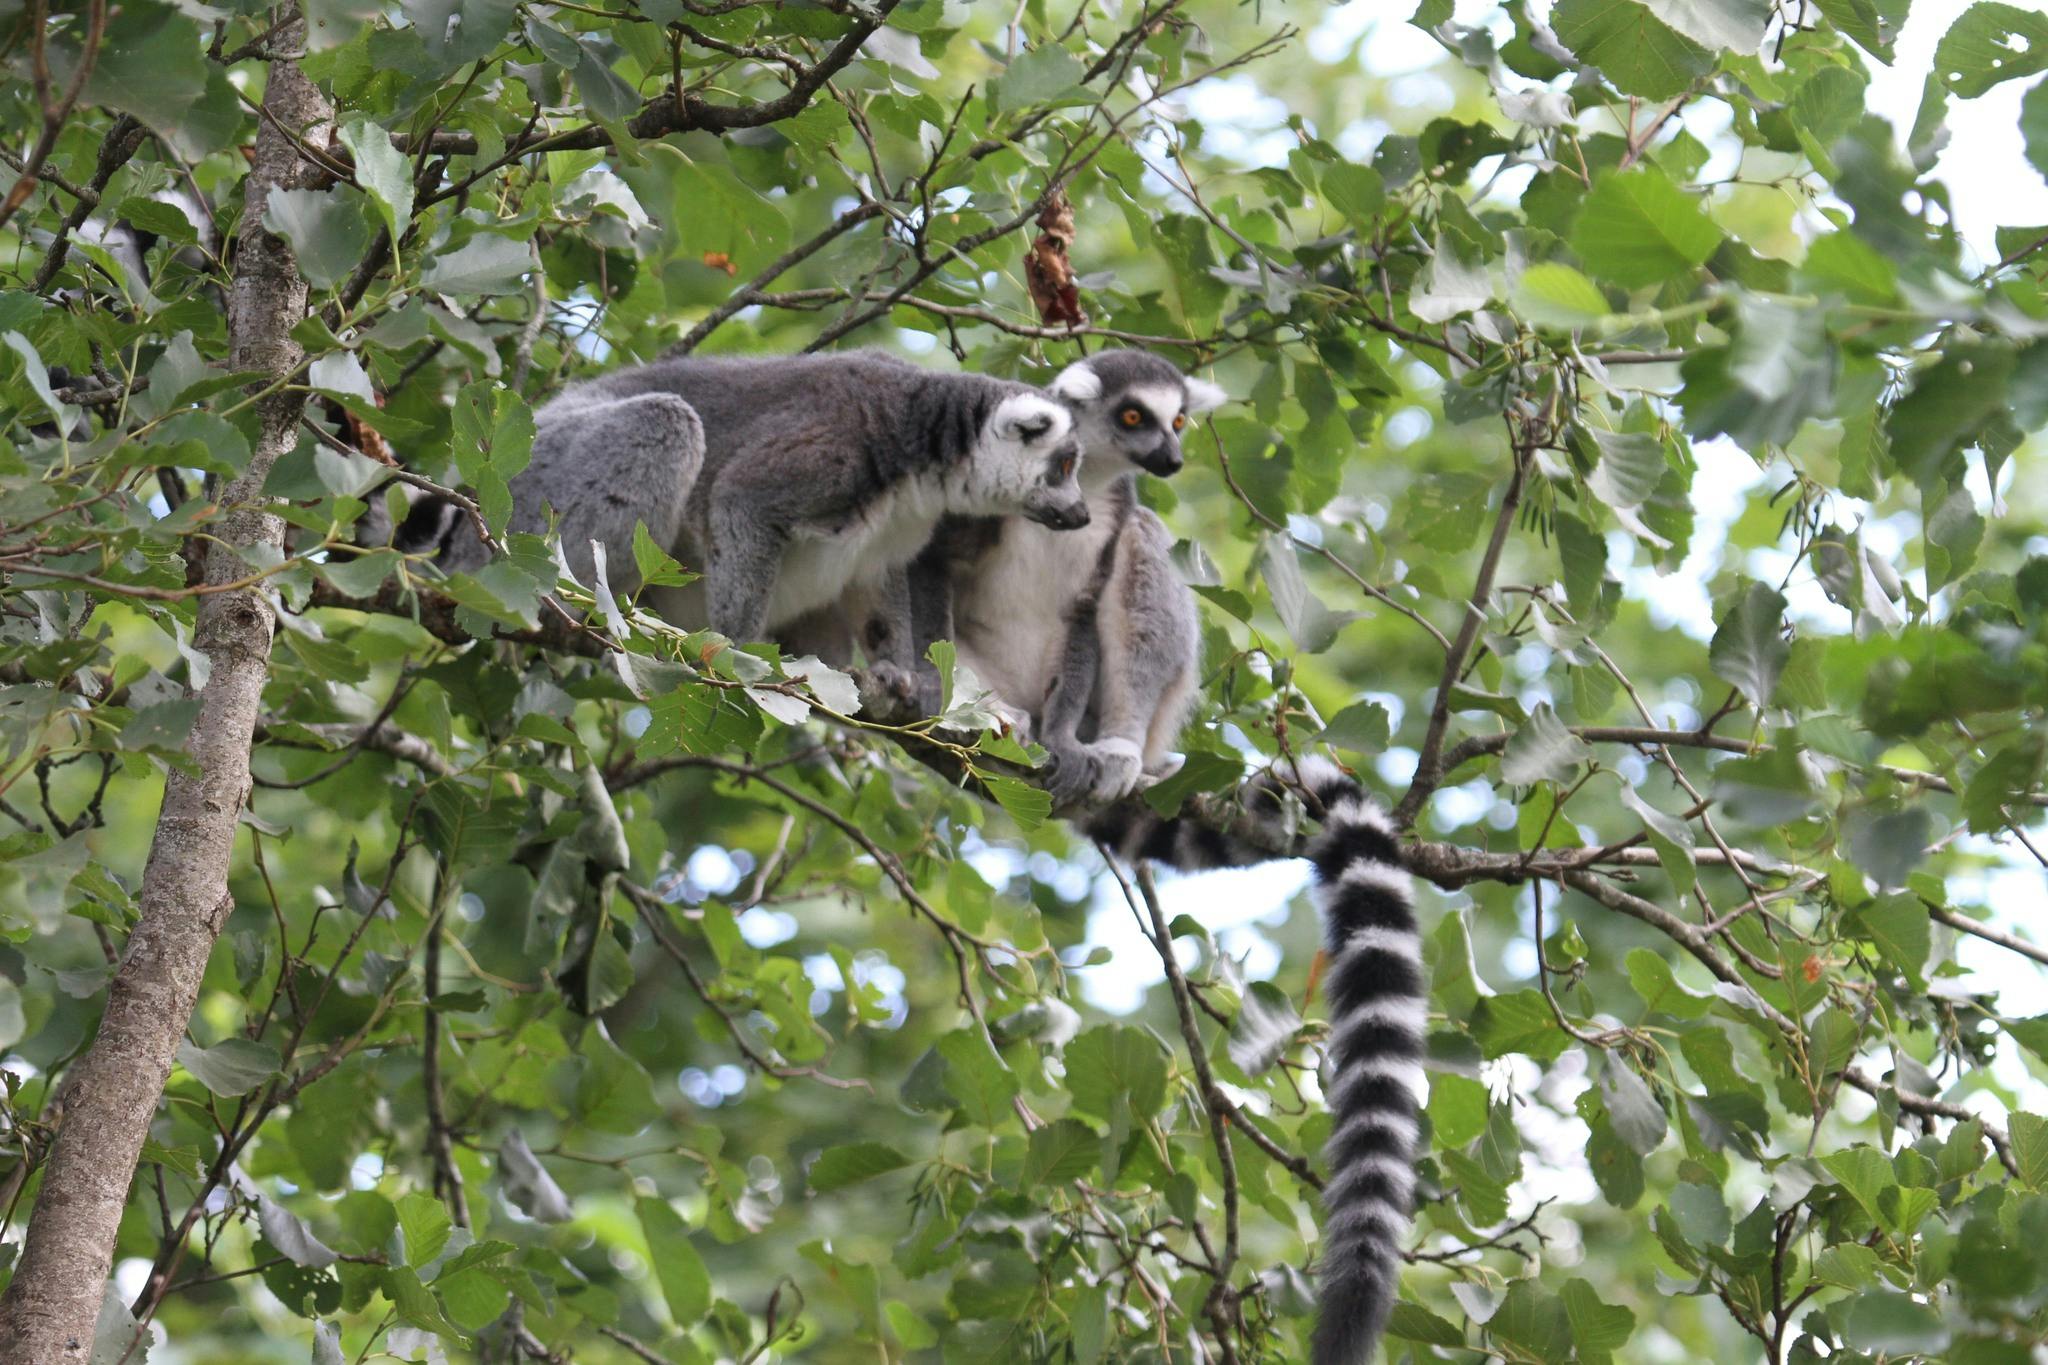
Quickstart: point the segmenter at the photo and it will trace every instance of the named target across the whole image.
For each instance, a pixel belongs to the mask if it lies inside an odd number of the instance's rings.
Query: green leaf
[[[780,208],[725,167],[711,161],[688,161],[669,143],[649,144],[656,157],[672,167],[674,206],[672,222],[685,255],[706,261],[720,257],[744,276],[781,254],[788,244],[789,225]]]
[[[525,291],[525,276],[534,266],[529,243],[492,233],[478,233],[459,248],[436,255],[428,263],[419,280],[424,289],[458,295],[503,295]]]
[[[1144,1030],[1109,1023],[1084,1032],[1067,1046],[1064,1055],[1068,1089],[1075,1111],[1105,1120],[1113,1118],[1118,1101],[1127,1101],[1132,1114],[1142,1120],[1157,1112],[1166,1097],[1167,1067],[1158,1042]]]
[[[1076,1119],[1064,1118],[1034,1130],[1030,1136],[1022,1177],[1026,1190],[1062,1184],[1083,1178],[1094,1168],[1103,1141],[1090,1127]]]
[[[1354,225],[1369,229],[1384,208],[1386,197],[1383,179],[1370,167],[1349,162],[1337,162],[1322,168],[1318,179],[1328,203]]]
[[[1570,238],[1574,251],[1593,274],[1629,289],[1655,285],[1690,273],[1706,262],[1721,242],[1723,234],[1692,197],[1679,189],[1662,171],[1652,166],[1640,165],[1628,171],[1599,177],[1585,201]],[[1627,6],[1632,0],[1613,0]]]
[[[1584,1279],[1575,1277],[1565,1284],[1560,1293],[1581,1360],[1610,1353],[1625,1345],[1632,1336],[1636,1321],[1633,1313],[1627,1308],[1606,1303],[1594,1286]]]
[[[176,1058],[191,1075],[216,1096],[237,1097],[248,1093],[277,1074],[282,1060],[276,1049],[266,1044],[242,1038],[231,1038],[208,1048],[200,1049],[188,1042],[180,1045]]]
[[[945,1085],[965,1117],[983,1128],[994,1128],[1012,1116],[1011,1103],[1021,1090],[1018,1079],[975,1028],[955,1030],[940,1041],[936,1049],[946,1062]]]
[[[1897,1182],[1891,1163],[1880,1153],[1868,1146],[1860,1145],[1821,1156],[1821,1164],[1856,1200],[1875,1221],[1882,1221],[1881,1194]]]
[[[1466,471],[1425,475],[1410,486],[1402,522],[1406,534],[1430,549],[1456,553],[1471,547],[1487,520],[1488,504],[1494,481],[1484,475]]]
[[[1457,1348],[1465,1345],[1465,1334],[1454,1324],[1420,1305],[1403,1300],[1393,1304],[1388,1320],[1386,1331],[1389,1336],[1425,1344]]]
[[[1037,829],[1051,815],[1052,798],[1046,791],[1015,778],[985,773],[982,780],[988,792],[1006,812],[1025,830]]]
[[[1546,781],[1564,785],[1572,780],[1579,765],[1593,757],[1593,750],[1567,728],[1547,702],[1537,705],[1525,723],[1511,736],[1502,752],[1499,767],[1500,780],[1512,786],[1527,786]]]
[[[863,1142],[826,1149],[810,1166],[807,1179],[813,1193],[827,1193],[913,1164],[912,1159],[893,1148],[878,1142]]]
[[[1772,12],[1771,0],[1643,0],[1647,7],[1675,31],[1707,48],[1723,48],[1744,57],[1756,55]]]
[[[1690,887],[1695,875],[1694,838],[1690,825],[1684,820],[1661,811],[1644,801],[1634,787],[1624,786],[1619,793],[1620,803],[1638,817],[1666,875],[1679,887]]]
[[[1463,1148],[1487,1130],[1488,1095],[1484,1084],[1468,1077],[1444,1073],[1433,1073],[1430,1078],[1430,1094],[1426,1108],[1437,1145],[1443,1148]]]
[[[713,1294],[710,1276],[690,1237],[686,1223],[665,1200],[644,1196],[635,1201],[635,1210],[648,1246],[654,1272],[676,1327],[687,1330],[709,1313]]]
[[[1391,719],[1385,707],[1378,702],[1362,701],[1348,706],[1338,713],[1317,737],[1318,742],[1354,753],[1370,755],[1380,753],[1386,748],[1391,736]]]
[[[1980,0],[1953,23],[1935,50],[1935,73],[1958,95],[1973,99],[2005,81],[2029,76],[2048,68],[2048,13],[1992,0]]]
[[[2026,154],[2029,161],[2044,177],[2048,177],[2048,80],[2036,84],[2027,91],[2022,100],[2019,125],[2023,136]]]
[[[1605,298],[1591,279],[1571,266],[1556,262],[1544,262],[1530,266],[1523,272],[1512,293],[1511,301],[1516,311],[1537,326],[1573,330],[1588,326],[1610,313]]]
[[[651,1079],[641,1065],[621,1051],[595,1027],[586,1036],[582,1047],[583,1067],[576,1087],[576,1108],[584,1123],[597,1131],[628,1135],[635,1133],[661,1116],[654,1101]]]
[[[1874,942],[1885,959],[1912,982],[1919,982],[1931,949],[1931,923],[1929,913],[1917,896],[1908,892],[1895,892],[1880,897],[1861,909],[1856,916],[1855,925]]]
[[[1705,74],[1714,65],[1711,53],[1668,26],[1635,0],[1562,0],[1552,11],[1551,26],[1563,45],[1582,60],[1597,67],[1623,93],[1660,101],[1682,94],[1694,79]]]
[[[404,1240],[405,1264],[418,1268],[432,1262],[447,1244],[453,1232],[453,1221],[447,1209],[439,1199],[424,1193],[414,1192],[403,1196],[397,1203],[398,1226]]]
[[[1887,65],[1893,60],[1895,40],[1907,16],[1910,0],[1818,0],[1818,7],[1836,29]]]
[[[1850,1302],[1844,1325],[1844,1339],[1853,1346],[1895,1358],[1940,1352],[1949,1346],[1951,1331],[1934,1309],[1900,1294],[1880,1291],[1859,1294]]]
[[[1685,1240],[1694,1248],[1715,1248],[1726,1244],[1733,1227],[1721,1189],[1688,1181],[1682,1181],[1673,1188],[1669,1198],[1670,1210]]]
[[[1092,98],[1082,84],[1085,72],[1079,60],[1059,43],[1043,43],[1022,53],[1009,63],[997,84],[996,105],[1000,111],[1007,113],[1044,104],[1058,105],[1085,102]]]
[[[1738,689],[1752,706],[1761,709],[1768,705],[1791,652],[1789,645],[1780,632],[1786,601],[1774,588],[1751,581],[1723,616],[1710,645],[1709,662],[1715,674]]]
[[[1526,989],[1481,998],[1473,1015],[1471,1030],[1487,1058],[1492,1059],[1511,1053],[1521,1053],[1538,1060],[1550,1060],[1559,1055],[1572,1040],[1558,1025],[1540,991]]]
[[[410,222],[414,203],[414,191],[411,164],[393,145],[388,131],[378,123],[358,118],[344,124],[338,134],[339,140],[353,153],[356,182],[376,204],[395,248]]]
[[[1689,1020],[1703,1018],[1713,1005],[1713,998],[1692,992],[1677,982],[1669,964],[1661,957],[1647,948],[1630,949],[1626,959],[1626,967],[1631,984],[1650,1010]]]
[[[1600,1074],[1598,1090],[1616,1134],[1640,1155],[1647,1156],[1661,1144],[1668,1131],[1668,1120],[1661,1102],[1633,1068],[1609,1054]]]
[[[483,58],[494,51],[511,26],[518,0],[402,0],[403,10],[425,44],[426,50],[445,71]]]
[[[2017,1110],[2011,1117],[2010,1136],[2012,1152],[2022,1181],[2033,1189],[2048,1191],[2048,1117]]]

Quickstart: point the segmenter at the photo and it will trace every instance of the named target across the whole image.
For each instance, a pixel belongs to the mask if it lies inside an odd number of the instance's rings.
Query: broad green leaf
[[[397,1203],[398,1225],[404,1241],[405,1263],[415,1268],[423,1267],[435,1259],[447,1245],[453,1232],[453,1221],[445,1205],[432,1195],[416,1192],[403,1196]]]
[[[1630,1066],[1609,1055],[1599,1078],[1599,1092],[1616,1134],[1640,1155],[1647,1156],[1661,1144],[1668,1130],[1668,1121],[1662,1104],[1644,1080]]]
[[[2048,1118],[2020,1110],[2012,1115],[2010,1129],[2012,1152],[2022,1180],[2033,1189],[2048,1191]]]
[[[1585,275],[1568,265],[1556,262],[1544,262],[1528,267],[1517,282],[1511,300],[1517,312],[1536,325],[1566,329],[1583,328],[1608,315],[1610,310],[1599,288]]]
[[[1738,689],[1754,708],[1762,709],[1769,704],[1791,651],[1780,630],[1786,601],[1774,588],[1751,581],[1723,614],[1709,649],[1709,662],[1715,674]]]
[[[1552,11],[1551,26],[1562,44],[1582,60],[1597,67],[1623,93],[1658,100],[1669,99],[1684,92],[1693,80],[1705,74],[1713,66],[1711,53],[1668,26],[1637,0],[1562,0]]]
[[[2005,81],[2029,76],[2048,68],[2048,14],[1995,0],[1978,0],[1953,23],[1936,48],[1934,60],[1937,74],[1958,96],[1974,98]]]
[[[808,1169],[808,1183],[814,1193],[825,1193],[912,1165],[912,1159],[893,1148],[878,1142],[862,1142],[826,1149]]]
[[[997,107],[1006,113],[1049,103],[1055,105],[1084,101],[1090,96],[1081,85],[1085,72],[1080,62],[1063,46],[1056,43],[1045,43],[1019,54],[1005,69],[997,85]]]
[[[499,295],[524,292],[526,275],[533,267],[532,253],[528,243],[492,233],[478,233],[460,247],[436,255],[428,261],[420,280],[422,288],[455,295]]]
[[[1930,915],[1917,896],[1905,891],[1880,897],[1859,911],[1854,922],[1856,927],[1871,938],[1887,961],[1911,981],[1919,981],[1931,949]]]
[[[1895,1359],[1943,1351],[1950,1344],[1950,1330],[1935,1310],[1896,1292],[1870,1292],[1857,1295],[1849,1305],[1843,1333],[1848,1343]]]
[[[1499,767],[1500,780],[1512,786],[1527,786],[1546,781],[1561,785],[1568,784],[1576,774],[1579,765],[1593,757],[1593,750],[1566,727],[1547,702],[1534,709],[1525,723],[1511,736],[1502,752]]]
[[[1773,12],[1769,0],[1643,0],[1647,7],[1676,32],[1706,47],[1726,49],[1742,56],[1755,56]]]
[[[1106,1120],[1113,1118],[1117,1102],[1126,1101],[1133,1115],[1142,1119],[1156,1113],[1166,1097],[1167,1068],[1158,1043],[1144,1031],[1123,1025],[1107,1024],[1086,1031],[1067,1046],[1064,1056],[1068,1088],[1076,1111]]]
[[[376,204],[394,244],[399,241],[410,221],[415,200],[410,163],[393,145],[388,131],[379,124],[366,119],[353,119],[343,125],[338,134],[339,139],[353,155],[357,183]]]
[[[201,1049],[188,1042],[178,1047],[177,1060],[190,1074],[216,1096],[235,1097],[249,1093],[278,1073],[281,1059],[276,1049],[266,1044],[242,1038],[231,1038],[211,1047]]]
[[[688,1227],[669,1203],[662,1199],[644,1196],[635,1201],[635,1211],[647,1243],[655,1277],[660,1286],[671,1317],[677,1327],[687,1329],[704,1317],[711,1307],[712,1291],[710,1276],[689,1235]]]
[[[1640,165],[1626,172],[1600,177],[1586,198],[1572,233],[1571,243],[1580,260],[1596,276],[1631,289],[1660,284],[1695,270],[1710,257],[1723,238],[1720,230],[1695,201],[1656,167]],[[1618,5],[1632,5],[1632,0],[1611,0]]]
[[[1102,1141],[1086,1124],[1071,1118],[1064,1118],[1035,1130],[1031,1133],[1024,1165],[1023,1182],[1027,1189],[1067,1183],[1084,1177],[1094,1168]]]
[[[984,1128],[997,1127],[1013,1116],[1010,1103],[1020,1092],[1019,1080],[976,1029],[965,1027],[941,1039],[937,1049],[946,1062],[946,1086],[966,1118]]]

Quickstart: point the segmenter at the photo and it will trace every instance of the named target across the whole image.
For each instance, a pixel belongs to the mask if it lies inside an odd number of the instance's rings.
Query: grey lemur
[[[1194,694],[1199,668],[1199,640],[1193,596],[1170,563],[1171,536],[1154,513],[1137,503],[1136,471],[1168,477],[1183,465],[1179,435],[1189,417],[1222,403],[1224,391],[1142,351],[1108,350],[1069,365],[1047,389],[1071,411],[1085,457],[1080,478],[1092,516],[1088,530],[1058,537],[1016,518],[949,521],[913,573],[919,639],[950,634],[960,657],[1012,712],[1019,728],[1045,746],[1053,760],[1049,787],[1057,805],[1117,799],[1133,791],[1144,775],[1161,776]]]
[[[701,583],[658,600],[663,614],[745,641],[802,632],[804,620],[841,599],[856,605],[870,663],[902,671],[902,687],[916,668],[905,571],[944,515],[1019,516],[1063,531],[1087,524],[1090,510],[1077,478],[1082,456],[1068,408],[1024,384],[975,375],[934,373],[881,353],[728,358],[666,357],[575,385],[537,412],[533,461],[512,483],[515,528],[539,529],[548,505],[557,509],[572,570],[588,570],[590,540],[605,545],[616,586],[630,582],[632,526],[644,520],[656,542],[705,575]],[[451,507],[410,517],[402,546],[442,542],[450,568],[471,567],[482,555]]]
[[[1324,1237],[1317,1272],[1319,1307],[1312,1359],[1315,1365],[1365,1365],[1381,1335],[1396,1294],[1415,1187],[1414,1154],[1419,1132],[1416,1094],[1427,1025],[1427,990],[1410,876],[1403,867],[1396,831],[1377,804],[1350,778],[1325,760],[1311,758],[1277,766],[1245,785],[1245,810],[1257,821],[1285,822],[1289,790],[1321,818],[1321,828],[1304,849],[1315,868],[1315,895],[1325,934],[1324,991],[1330,1023],[1326,1101],[1333,1120],[1324,1155],[1331,1175],[1323,1191]],[[1267,855],[1193,821],[1160,819],[1128,802],[1092,817],[1087,832],[1132,858],[1146,857],[1186,870],[1255,864]]]

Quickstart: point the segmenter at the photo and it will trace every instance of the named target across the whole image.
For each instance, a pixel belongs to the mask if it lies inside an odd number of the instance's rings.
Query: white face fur
[[[1182,463],[1180,438],[1189,417],[1212,410],[1228,399],[1220,386],[1192,376],[1123,385],[1113,393],[1105,391],[1104,379],[1086,362],[1077,362],[1059,373],[1047,389],[1077,412],[1076,433],[1088,458],[1082,478],[1097,487],[1138,468],[1164,477],[1172,474]]]
[[[993,514],[1020,512],[1049,524],[1061,522],[1085,504],[1077,481],[1081,452],[1074,438],[1072,414],[1065,405],[1034,393],[1018,393],[1002,400],[989,419],[971,468],[969,495],[982,505],[972,510]]]

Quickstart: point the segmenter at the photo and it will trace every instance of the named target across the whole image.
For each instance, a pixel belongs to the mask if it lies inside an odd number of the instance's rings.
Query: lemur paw
[[[1177,774],[1185,765],[1186,755],[1177,753],[1168,753],[1155,765],[1144,769],[1140,786],[1148,787],[1168,779]]]
[[[1093,746],[1091,755],[1094,772],[1089,794],[1095,801],[1108,802],[1122,799],[1138,788],[1142,774],[1142,754],[1137,746],[1125,740],[1108,740]]]
[[[1055,809],[1063,809],[1088,799],[1095,789],[1097,768],[1089,749],[1077,748],[1055,750],[1049,755],[1050,769],[1045,788],[1052,799]]]
[[[928,713],[920,708],[918,680],[914,673],[890,662],[882,661],[874,664],[857,675],[861,699],[861,711],[864,716],[882,723],[903,723],[921,718]]]

